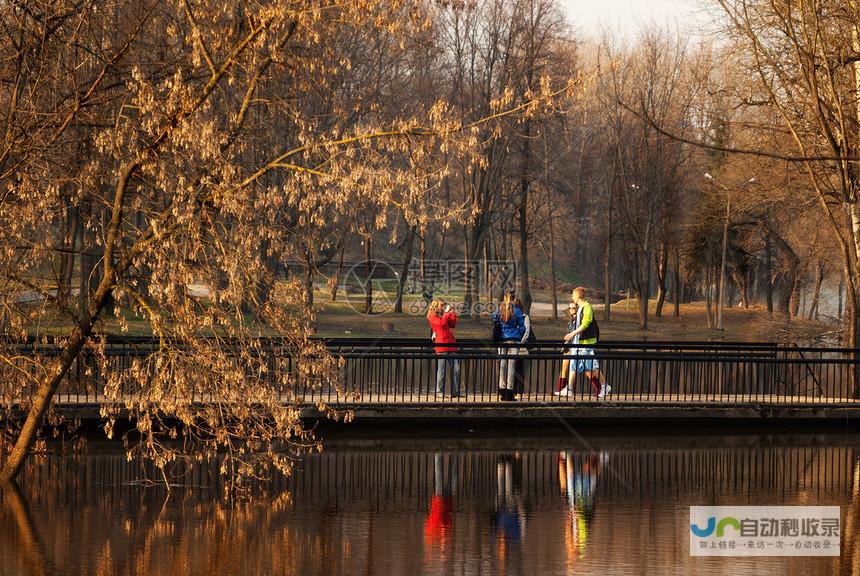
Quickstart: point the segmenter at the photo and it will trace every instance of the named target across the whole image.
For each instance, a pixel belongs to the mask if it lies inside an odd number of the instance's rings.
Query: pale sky
[[[712,19],[702,6],[708,5],[713,6],[715,2],[706,2],[702,0],[561,0],[570,22],[579,34],[597,38],[604,28],[632,40],[640,26],[652,24],[665,25],[694,34],[703,27],[707,28]]]

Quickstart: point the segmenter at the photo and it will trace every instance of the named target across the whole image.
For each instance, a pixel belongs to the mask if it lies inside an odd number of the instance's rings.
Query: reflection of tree
[[[21,563],[26,574],[37,576],[44,575],[53,572],[47,568],[44,550],[32,520],[28,505],[21,495],[18,486],[14,481],[2,485],[3,510],[14,518],[14,523],[18,530],[20,541],[18,548],[21,555]]]
[[[569,451],[562,451],[559,455],[559,479],[561,491],[567,498],[569,519],[565,524],[564,542],[568,560],[573,561],[580,556],[586,545],[590,528],[594,518],[595,498],[598,477],[608,456],[604,453],[575,454]]]
[[[126,461],[124,453],[98,453],[98,443],[90,443],[87,456],[76,461],[47,452],[45,464],[26,467],[20,486],[28,508],[0,492],[0,573],[51,574],[56,565],[66,574],[294,574],[322,576],[371,572],[388,576],[458,574],[530,574],[539,570],[535,558],[554,573],[577,574],[585,564],[624,562],[641,555],[644,562],[684,562],[668,547],[657,550],[641,539],[636,523],[630,523],[630,505],[639,507],[641,517],[655,519],[658,511],[722,496],[759,501],[775,493],[785,494],[787,504],[841,504],[843,526],[841,573],[859,573],[860,472],[855,435],[848,446],[747,446],[748,439],[708,439],[714,446],[689,448],[681,437],[668,449],[631,449],[626,444],[613,450],[611,458],[561,450],[542,437],[540,449],[523,448],[516,454],[487,449],[452,449],[450,442],[403,441],[403,449],[336,448],[308,459],[282,486],[290,492],[274,499],[263,493],[249,501],[223,501],[220,476],[205,463],[176,478],[187,483],[168,498],[162,485],[146,488],[127,482],[140,477],[141,460]],[[695,569],[688,564],[673,571],[683,574]],[[600,523],[595,525],[597,497],[600,501]],[[561,494],[566,505],[563,513],[557,512]],[[809,452],[817,454],[808,466]]]
[[[845,559],[846,568],[848,568],[850,573],[855,574],[860,573],[860,541],[858,541],[858,534],[860,534],[860,457],[856,457],[854,464],[851,494],[852,498],[850,506],[848,506],[843,524],[844,527],[842,541],[842,554]]]

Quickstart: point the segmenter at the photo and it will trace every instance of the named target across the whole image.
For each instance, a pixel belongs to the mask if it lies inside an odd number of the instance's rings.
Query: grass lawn
[[[707,328],[707,313],[705,303],[682,304],[680,317],[674,317],[674,305],[664,305],[663,318],[655,318],[653,301],[648,331],[640,330],[638,319],[638,301],[632,300],[612,304],[610,322],[603,321],[603,304],[594,304],[594,310],[601,328],[601,340],[716,340],[739,341],[785,341],[808,342],[822,334],[831,334],[828,343],[833,344],[832,334],[841,327],[833,322],[794,319],[789,321],[779,314],[769,314],[762,307],[724,309],[724,331]],[[360,312],[363,306],[363,296],[351,295],[348,303],[341,295],[336,303],[329,302],[328,295],[320,293],[317,298],[318,335],[332,337],[429,337],[429,329],[427,321],[418,305],[421,299],[413,295],[404,300],[404,314],[393,314],[387,295],[381,295],[374,309],[389,310],[378,314],[367,315]],[[566,319],[552,320],[546,306],[540,306],[532,315],[532,322],[539,340],[561,339],[566,330]],[[455,334],[461,337],[488,337],[491,329],[489,315],[485,314],[482,320],[473,321],[465,317],[459,319]],[[559,298],[559,314],[565,311],[566,299]],[[452,297],[452,301],[459,301],[458,297]]]
[[[724,309],[724,330],[708,329],[705,303],[682,304],[680,317],[674,317],[674,305],[664,306],[664,317],[653,317],[654,305],[652,301],[648,331],[640,330],[638,320],[638,301],[632,300],[612,304],[610,323],[603,321],[603,305],[594,303],[595,314],[600,324],[601,340],[704,340],[794,342],[802,344],[838,344],[839,323],[796,319],[790,321],[780,314],[768,314],[761,306],[745,310],[741,308]],[[369,315],[363,313],[364,295],[353,293],[348,297],[341,291],[336,302],[331,302],[327,291],[319,290],[315,295],[317,319],[317,335],[325,337],[429,337],[429,329],[420,295],[412,294],[404,297],[404,314],[393,313],[393,294],[379,292],[374,295],[374,309],[381,312]],[[549,294],[536,290],[532,321],[536,335],[542,340],[561,339],[566,330],[566,320],[562,317],[556,320],[550,319]],[[454,333],[460,337],[489,337],[491,330],[490,316],[486,312],[480,319],[472,320],[462,315]],[[66,334],[70,326],[61,322],[44,321],[32,327],[31,335]],[[149,322],[127,314],[127,335],[148,336],[152,334]],[[108,334],[123,334],[117,321],[107,315],[100,328]],[[565,294],[558,302],[560,315],[565,311],[567,298]],[[461,301],[461,295],[436,295],[457,303]],[[253,318],[247,317],[248,324],[253,326]],[[261,327],[263,335],[268,331]]]

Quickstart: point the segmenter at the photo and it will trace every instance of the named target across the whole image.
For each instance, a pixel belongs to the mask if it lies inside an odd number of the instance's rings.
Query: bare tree
[[[757,79],[757,90],[750,99],[766,103],[776,116],[774,124],[758,126],[758,130],[787,131],[809,186],[815,193],[822,219],[831,229],[838,244],[847,298],[845,343],[856,348],[860,334],[860,268],[860,174],[857,167],[858,84],[857,79],[860,68],[860,20],[857,3],[853,0],[805,3],[755,0],[720,0],[731,33],[748,69]]]
[[[683,145],[655,131],[646,118],[656,119],[659,125],[672,125],[682,132],[689,129],[690,109],[697,87],[686,72],[687,49],[683,39],[666,37],[654,30],[643,36],[636,51],[623,55],[611,55],[616,64],[612,69],[614,92],[617,100],[625,105],[630,112],[640,112],[634,125],[637,129],[621,144],[617,133],[619,171],[621,175],[619,191],[619,211],[624,224],[622,230],[628,249],[628,262],[631,281],[640,301],[639,322],[641,328],[648,329],[648,308],[655,257],[661,245],[661,227],[664,231],[673,225],[677,194],[684,184],[686,162],[690,156]],[[666,262],[668,257],[668,237],[664,232],[662,240],[666,257],[659,260]]]

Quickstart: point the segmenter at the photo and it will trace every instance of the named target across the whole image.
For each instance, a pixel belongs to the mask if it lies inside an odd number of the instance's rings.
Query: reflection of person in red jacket
[[[425,543],[437,546],[445,546],[450,540],[450,532],[452,528],[452,518],[453,502],[451,497],[437,494],[432,495],[430,511],[425,523]]]
[[[425,544],[441,550],[447,548],[452,541],[453,513],[453,502],[452,493],[456,485],[456,459],[447,454],[434,453],[434,492],[432,497],[430,510],[425,522],[424,530],[425,536]]]
[[[431,327],[435,346],[435,351],[439,357],[437,364],[436,394],[443,395],[445,391],[446,372],[450,374],[450,394],[451,398],[459,396],[460,372],[460,360],[454,356],[457,352],[456,340],[453,333],[457,320],[457,316],[451,305],[440,299],[431,301],[427,317]]]

